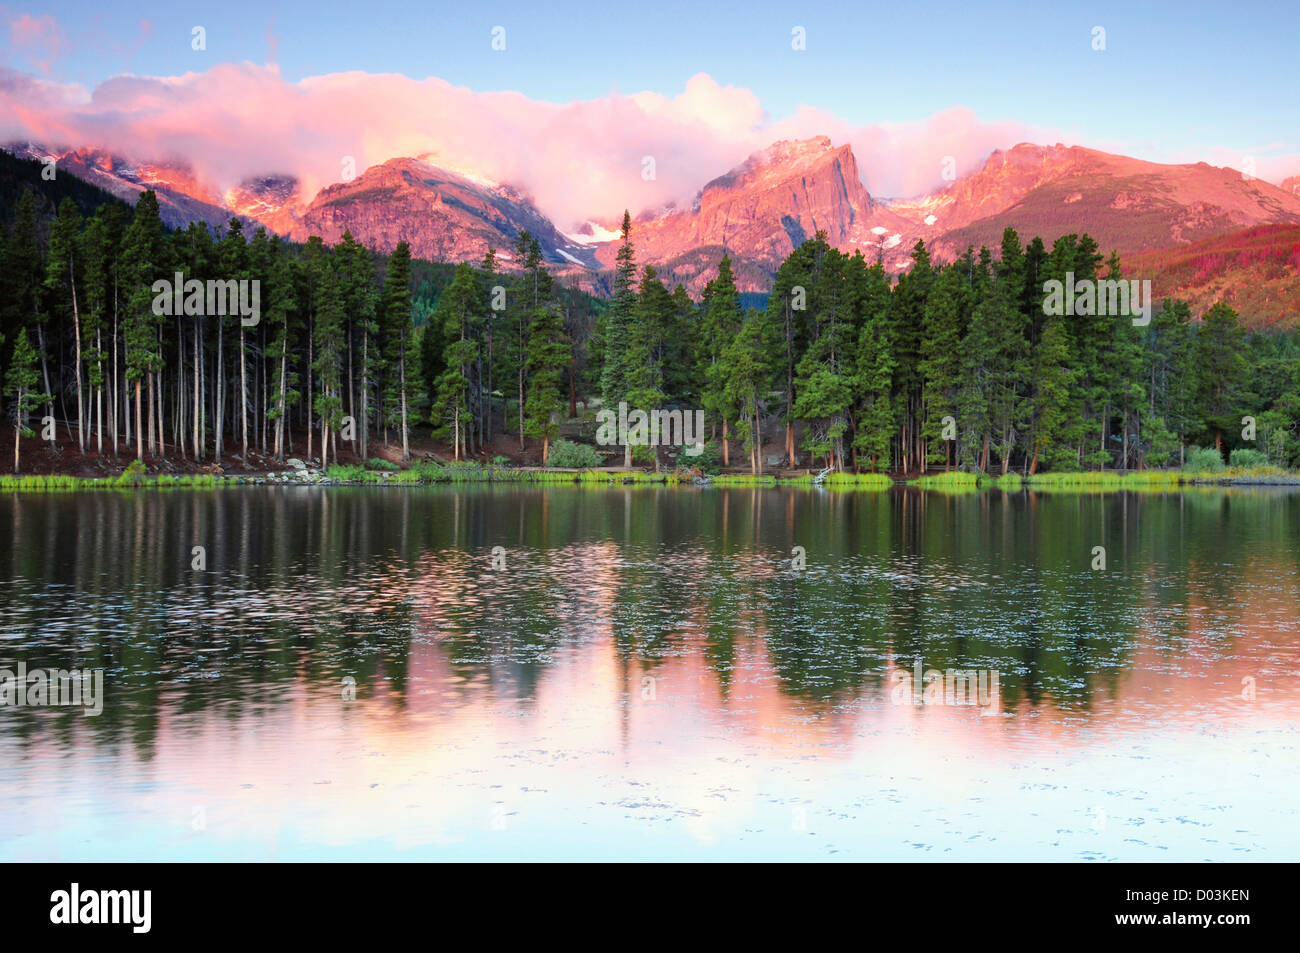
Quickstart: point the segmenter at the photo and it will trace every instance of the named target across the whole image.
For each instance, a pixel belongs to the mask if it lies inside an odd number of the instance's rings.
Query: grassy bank
[[[1036,490],[1151,490],[1172,489],[1187,485],[1300,485],[1300,474],[1270,467],[1253,468],[1228,468],[1212,471],[1150,470],[1129,473],[1095,472],[1035,474],[1024,478],[1025,485]]]
[[[89,478],[58,474],[39,475],[0,475],[0,491],[60,491],[149,488],[213,488],[240,483],[236,478],[220,477],[209,474],[162,474],[155,476],[122,475],[117,477]]]
[[[1120,473],[1103,471],[1041,473],[1025,476],[1013,473],[1002,476],[957,471],[924,476],[908,481],[908,485],[923,489],[950,492],[970,492],[991,488],[1013,491],[1023,489],[1054,491],[1166,490],[1186,486],[1243,485],[1300,485],[1300,474],[1275,468],[1227,468],[1215,471],[1153,470]]]
[[[453,463],[418,462],[408,468],[331,465],[324,474],[315,471],[229,476],[206,474],[147,474],[142,466],[134,462],[119,477],[89,478],[60,474],[0,475],[0,491],[60,491],[139,488],[213,488],[253,483],[278,485],[321,484],[414,486],[440,484],[497,483],[544,486],[549,485],[618,486],[630,485],[693,486],[697,482],[693,473],[496,467],[473,462]],[[1041,473],[1028,476],[1013,473],[1003,476],[955,471],[924,476],[907,481],[907,485],[926,490],[958,494],[997,488],[1005,491],[1110,492],[1121,490],[1161,491],[1184,487],[1300,485],[1300,473],[1273,468],[1227,468],[1216,471],[1151,470],[1126,473],[1104,472]],[[819,484],[811,474],[780,478],[772,475],[726,474],[705,477],[707,485],[717,487],[813,487],[819,485],[833,491],[881,491],[896,484],[888,474],[831,473]]]

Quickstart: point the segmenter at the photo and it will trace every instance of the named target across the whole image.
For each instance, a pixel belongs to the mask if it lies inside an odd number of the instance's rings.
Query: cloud
[[[403,75],[343,71],[286,82],[276,65],[225,63],[202,72],[169,77],[119,75],[88,91],[0,68],[0,141],[28,140],[56,148],[97,146],[138,161],[186,161],[205,188],[214,196],[254,175],[291,174],[299,178],[308,197],[339,179],[347,156],[361,170],[393,157],[431,155],[431,161],[515,186],[528,193],[563,230],[587,221],[616,222],[625,206],[636,212],[689,202],[703,185],[778,139],[829,135],[836,144],[852,144],[867,188],[877,196],[912,196],[940,185],[944,157],[953,156],[959,172],[978,166],[992,149],[1039,136],[1043,132],[1014,122],[986,123],[962,107],[916,122],[856,127],[823,110],[803,106],[790,116],[772,120],[752,90],[721,84],[703,72],[691,77],[679,94],[611,92],[603,97],[561,104],[538,101],[514,91],[476,91],[435,78],[414,79]]]
[[[35,16],[28,13],[23,13],[9,20],[9,49],[11,54],[34,65],[43,73],[50,74],[56,60],[71,50],[71,45],[59,22],[50,14]]]

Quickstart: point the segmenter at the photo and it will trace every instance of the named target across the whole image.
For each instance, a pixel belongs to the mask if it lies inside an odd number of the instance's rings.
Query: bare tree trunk
[[[103,449],[103,396],[102,335],[101,329],[96,327],[96,352],[99,371],[99,377],[100,383],[95,388],[96,413],[97,421],[97,455],[102,457]]]
[[[308,367],[306,397],[307,429],[308,437],[305,462],[309,465],[311,460],[313,431],[311,423],[312,407],[312,347],[313,343],[311,339],[312,328],[309,321],[308,332]]]
[[[43,381],[45,389],[44,393],[50,396],[51,400],[45,404],[47,416],[53,417],[53,391],[50,385],[45,344],[44,325],[38,321],[37,326],[38,346],[40,350]],[[55,429],[51,428],[50,446],[53,450],[56,445]]]
[[[201,335],[198,318],[196,317],[194,328],[194,416],[192,427],[193,433],[193,454],[196,461],[201,459],[200,433],[201,399],[201,353],[200,349]]]
[[[224,396],[223,363],[224,322],[219,315],[217,319],[218,331],[218,347],[216,359],[216,378],[214,435],[215,439],[215,461],[220,464],[223,447]]]
[[[247,386],[245,340],[245,333],[243,323],[241,318],[239,336],[240,358],[240,398],[239,402],[241,426],[241,460],[247,467],[248,441],[247,416]]]
[[[367,377],[369,365],[368,360],[368,332],[363,327],[363,349],[361,375],[361,418],[360,422],[361,440],[361,456],[363,460],[368,458],[368,382]]]
[[[279,401],[279,415],[277,419],[276,434],[276,445],[275,449],[277,460],[284,461],[285,442],[284,437],[287,424],[287,400],[286,396],[287,382],[287,335],[286,333],[285,346],[282,350],[280,370]]]
[[[165,443],[164,438],[165,434],[164,421],[164,400],[165,392],[162,372],[158,371],[154,375],[156,379],[157,405],[158,451],[159,457],[165,457]]]
[[[79,313],[75,276],[75,267],[70,260],[69,266],[71,291],[74,320],[75,351],[74,362],[74,370],[76,378],[76,397],[78,408],[78,444],[79,452],[85,453],[87,446],[83,408],[84,400],[81,375],[82,355]]]
[[[137,447],[137,459],[143,461],[144,453],[141,403],[141,380],[137,376],[135,384],[135,428]]]
[[[410,460],[407,420],[407,396],[405,372],[405,332],[403,332],[403,339],[400,357],[401,414],[402,440],[402,458],[404,462]]]
[[[154,410],[153,387],[153,375],[151,371],[146,371],[144,376],[147,383],[146,396],[148,404],[147,419],[148,428],[147,437],[148,448],[151,455],[158,456],[154,444]]]

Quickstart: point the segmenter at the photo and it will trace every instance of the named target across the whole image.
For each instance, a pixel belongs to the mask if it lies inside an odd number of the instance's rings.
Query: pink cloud
[[[37,67],[42,73],[50,74],[55,61],[70,50],[71,46],[62,28],[51,14],[37,16],[27,13],[23,13],[9,21],[9,48],[12,53]]]
[[[514,91],[478,92],[434,78],[414,79],[402,75],[343,72],[286,82],[276,66],[244,62],[173,77],[116,76],[91,91],[39,81],[16,73],[0,73],[0,141],[29,140],[57,148],[92,145],[141,161],[187,160],[206,189],[217,195],[251,175],[296,174],[307,196],[340,179],[345,157],[352,157],[358,171],[393,157],[429,155],[434,162],[524,189],[561,228],[570,229],[589,219],[609,224],[627,207],[634,212],[690,202],[702,185],[778,139],[825,135],[854,147],[867,189],[877,196],[912,196],[940,185],[944,156],[954,156],[959,172],[979,165],[991,150],[1028,139],[1055,141],[1060,135],[1011,122],[982,123],[970,109],[957,108],[911,123],[854,126],[823,110],[803,107],[787,118],[771,120],[752,90],[721,84],[703,72],[690,78],[678,95],[612,92],[599,98],[560,104],[537,101]]]

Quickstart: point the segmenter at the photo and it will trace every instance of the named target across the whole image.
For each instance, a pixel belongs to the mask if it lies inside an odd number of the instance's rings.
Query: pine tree
[[[396,394],[392,401],[399,409],[403,461],[410,460],[408,419],[407,366],[411,328],[410,251],[407,242],[400,241],[390,256],[383,287],[382,300],[384,319],[389,341],[388,362],[392,390]]]
[[[554,304],[543,304],[536,309],[529,331],[527,355],[529,386],[524,408],[526,434],[543,440],[543,465],[547,462],[551,442],[559,428],[552,420],[565,407],[560,388],[562,370],[571,362],[572,355],[565,331],[562,311]]]
[[[445,369],[438,379],[431,411],[435,435],[442,436],[451,433],[454,458],[460,460],[467,442],[466,432],[470,416],[469,391],[469,369],[477,359],[478,347],[472,332],[481,315],[480,289],[471,267],[463,262],[456,270],[452,283],[443,293],[433,319],[435,326],[441,327],[444,340],[443,365]]]
[[[631,223],[629,212],[625,210],[622,225],[622,243],[617,254],[614,281],[613,298],[603,323],[604,357],[601,380],[601,394],[604,408],[616,410],[618,403],[626,400],[631,386],[631,370],[630,362],[636,294],[634,286],[636,274],[634,250],[630,239]],[[625,445],[624,466],[631,466],[631,443]]]
[[[878,262],[868,269],[865,288],[860,305],[862,318],[858,338],[856,361],[856,390],[860,399],[854,448],[870,460],[872,473],[889,468],[894,426],[894,410],[892,396],[892,382],[895,369],[889,317],[891,289],[882,265]]]
[[[894,392],[899,421],[899,433],[901,462],[905,471],[924,466],[921,451],[920,423],[922,408],[922,378],[920,370],[922,331],[926,305],[934,277],[929,255],[923,241],[918,240],[911,256],[911,266],[896,284],[890,311],[890,335],[895,347],[895,373]]]
[[[1238,325],[1238,314],[1232,307],[1222,301],[1207,310],[1197,331],[1195,342],[1196,362],[1199,374],[1199,387],[1196,394],[1196,412],[1216,447],[1222,448],[1224,432],[1235,426],[1242,415],[1238,396],[1245,382],[1247,366],[1243,353],[1244,333]]]
[[[739,333],[725,348],[722,362],[726,379],[726,401],[737,413],[736,421],[738,433],[750,455],[752,473],[756,475],[762,472],[762,418],[765,408],[764,396],[772,385],[774,368],[771,356],[775,339],[766,313],[752,310],[747,314]]]
[[[702,312],[697,368],[697,372],[701,380],[701,401],[705,410],[721,419],[723,428],[722,446],[724,466],[729,465],[728,443],[727,439],[730,419],[734,416],[734,409],[727,399],[725,365],[722,359],[726,348],[738,333],[743,320],[743,316],[729,256],[725,254],[719,263],[717,277],[706,287]]]
[[[46,276],[44,285],[53,309],[61,315],[71,314],[74,333],[74,361],[73,366],[77,419],[78,451],[83,452],[87,449],[82,381],[82,333],[78,294],[78,282],[81,277],[81,260],[80,235],[82,220],[74,201],[66,196],[59,205],[57,216],[50,232]]]
[[[1043,330],[1043,337],[1036,357],[1033,376],[1034,380],[1032,456],[1028,468],[1029,474],[1036,473],[1040,460],[1053,469],[1077,463],[1077,457],[1068,442],[1063,439],[1071,407],[1071,392],[1077,373],[1070,365],[1068,334],[1063,317],[1049,316]]]
[[[312,406],[320,421],[322,469],[328,467],[331,437],[338,431],[342,416],[341,382],[344,345],[344,311],[339,277],[331,266],[323,272],[313,333],[314,371],[320,388]]]
[[[155,435],[153,374],[162,364],[157,318],[153,312],[154,296],[152,285],[156,279],[169,274],[170,258],[156,196],[152,191],[145,191],[137,202],[132,222],[127,230],[122,254],[128,289],[125,308],[126,380],[134,383],[135,428],[137,459],[144,461],[145,436],[151,453],[155,450]],[[146,395],[146,381],[148,402],[148,429],[146,434],[143,401]]]
[[[272,364],[273,387],[267,413],[274,426],[274,453],[277,460],[285,460],[289,408],[298,402],[300,395],[297,389],[298,375],[291,367],[291,358],[298,342],[299,329],[297,325],[297,297],[295,291],[295,270],[287,253],[280,251],[276,257],[265,320],[273,337],[266,353]]]
[[[919,355],[922,401],[921,435],[928,462],[942,462],[947,470],[953,462],[950,442],[942,439],[944,417],[955,417],[957,410],[957,392],[961,381],[962,293],[962,278],[958,266],[942,269],[933,283],[923,311],[922,332]]]
[[[39,357],[37,352],[30,342],[25,328],[18,335],[11,359],[6,381],[7,395],[13,398],[14,427],[15,431],[13,472],[18,474],[20,466],[20,437],[34,435],[25,422],[29,414],[49,400],[49,395],[37,391],[40,378],[37,368]]]

